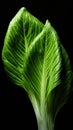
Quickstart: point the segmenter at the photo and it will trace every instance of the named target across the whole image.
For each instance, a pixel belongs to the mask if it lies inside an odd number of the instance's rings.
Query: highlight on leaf
[[[37,120],[38,130],[54,130],[55,119],[57,114],[60,109],[66,102],[69,96],[72,89],[71,83],[72,81],[72,72],[70,60],[68,55],[66,51],[60,41],[57,33],[48,20],[46,21],[45,25],[36,18],[31,14],[23,7],[17,13],[11,21],[8,27],[8,29],[5,37],[4,44],[2,52],[2,57],[5,69],[9,78],[17,85],[24,88],[25,92],[26,91],[34,109]]]

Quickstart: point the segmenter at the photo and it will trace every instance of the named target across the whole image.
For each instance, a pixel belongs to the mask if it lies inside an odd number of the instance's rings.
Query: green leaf
[[[16,15],[11,21],[8,28],[4,42],[4,45],[2,53],[3,63],[4,61],[6,71],[7,71],[9,77],[11,77],[11,78],[15,84],[22,85],[23,79],[24,81],[23,76],[23,70],[26,63],[25,64],[25,60],[29,51],[29,47],[34,39],[41,31],[43,24],[28,12],[25,8],[21,8]]]
[[[16,15],[12,20],[9,25],[4,42],[4,46],[2,52],[2,57],[6,72],[8,73],[8,75],[13,82],[18,85],[24,88],[28,94],[29,97],[33,106],[36,116],[39,130],[48,130],[48,129],[52,130],[54,126],[54,122],[57,114],[59,110],[66,102],[71,90],[72,73],[70,61],[68,56],[64,48],[60,42],[59,38],[56,31],[55,31],[48,20],[46,21],[45,25],[32,15],[24,8],[21,8]]]

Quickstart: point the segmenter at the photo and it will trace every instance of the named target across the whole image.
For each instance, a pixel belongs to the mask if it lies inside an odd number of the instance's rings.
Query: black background
[[[0,55],[2,50],[5,35],[7,30],[8,25],[10,21],[21,7],[26,7],[28,11],[44,23],[45,23],[46,19],[50,19],[49,20],[58,33],[59,36],[62,43],[70,57],[72,66],[73,66],[73,57],[72,53],[73,47],[72,48],[73,40],[73,31],[72,33],[73,27],[73,11],[72,7],[73,5],[71,0],[67,1],[68,0],[39,0],[35,1],[29,0],[9,0],[11,1],[5,0],[7,1],[2,0],[0,3]],[[2,130],[5,126],[5,129],[18,129],[18,128],[22,130],[24,129],[29,130],[27,129],[37,130],[37,124],[34,112],[31,104],[25,91],[21,88],[17,86],[10,82],[5,73],[2,62],[1,57],[0,58],[0,126]],[[72,94],[68,101],[68,102],[60,111],[57,116],[55,126],[55,130],[64,130],[69,129],[67,130],[73,129],[72,119],[73,117],[73,94]]]

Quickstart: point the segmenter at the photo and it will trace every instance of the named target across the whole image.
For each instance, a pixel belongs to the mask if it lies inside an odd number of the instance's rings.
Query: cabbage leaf
[[[8,27],[8,29],[5,37],[4,44],[2,52],[2,57],[5,69],[9,78],[10,78],[12,82],[21,87],[26,91],[31,102],[37,119],[38,129],[39,130],[52,130],[54,129],[55,119],[57,114],[61,107],[65,104],[72,89],[71,83],[72,81],[72,71],[71,66],[70,59],[66,51],[61,43],[57,33],[48,20],[47,19],[45,25],[41,22],[31,14],[28,12],[26,8],[22,7],[11,21]]]

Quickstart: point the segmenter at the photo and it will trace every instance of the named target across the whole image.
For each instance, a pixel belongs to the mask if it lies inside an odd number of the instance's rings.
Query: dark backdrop
[[[72,7],[73,5],[71,1],[72,0],[66,1],[68,0],[33,0],[35,1],[29,0],[6,0],[7,1],[3,0],[0,3],[0,55],[2,50],[5,35],[7,30],[8,25],[10,21],[21,7],[25,6],[30,13],[31,13],[41,21],[44,23],[45,23],[46,19],[50,19],[49,20],[58,33],[59,36],[62,43],[70,57],[72,66],[73,66],[73,57],[72,53],[73,47],[72,48],[73,38],[73,31],[72,33],[73,25],[73,11]],[[34,112],[32,108],[32,106],[25,91],[21,88],[15,85],[9,81],[5,73],[2,62],[1,58],[1,54],[0,56],[0,126],[1,128],[0,129],[3,129],[5,126],[5,129],[17,129],[19,128],[21,130],[25,129],[28,130],[28,129],[37,130],[37,124]],[[68,102],[60,111],[56,119],[55,128],[55,130],[64,130],[69,129],[67,130],[73,129],[72,119],[73,115],[73,94],[72,94],[68,101]]]

